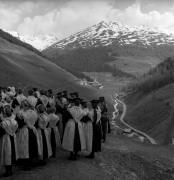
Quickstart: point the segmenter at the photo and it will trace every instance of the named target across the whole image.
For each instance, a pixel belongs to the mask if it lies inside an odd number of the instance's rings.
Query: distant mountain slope
[[[170,57],[164,61],[159,64],[154,68],[152,69],[147,73],[142,76],[139,77],[134,85],[132,85],[135,91],[141,91],[145,93],[147,93],[155,90],[168,84],[174,83],[174,58]]]
[[[172,138],[174,135],[174,126],[173,119],[171,119],[172,111],[173,111],[174,91],[174,58],[168,58],[163,62],[143,76],[139,78],[138,82],[134,86],[136,91],[132,94],[129,95],[126,99],[128,106],[128,113],[126,118],[128,122],[139,129],[144,131],[156,139],[159,143],[171,143]]]
[[[43,54],[50,58],[53,62],[62,67],[77,73],[88,71],[89,72],[99,72],[109,72],[123,76],[141,75],[141,71],[136,72],[137,69],[132,67],[134,66],[137,67],[143,63],[144,63],[144,67],[142,72],[145,73],[151,68],[151,64],[143,59],[152,59],[156,61],[152,64],[152,68],[153,67],[162,61],[166,57],[174,55],[174,35],[169,35],[162,32],[156,29],[151,29],[147,27],[133,27],[125,26],[120,23],[116,22],[104,22],[104,21],[97,24],[60,41],[47,48],[43,52]],[[122,68],[120,69],[119,67],[123,67],[125,63],[123,61],[119,61],[119,66],[117,66],[117,62],[116,59],[120,59],[121,56],[123,59],[127,58],[126,63],[128,64],[134,69],[135,72],[131,73],[127,72]],[[130,59],[134,59],[134,58],[138,61],[131,61]],[[128,66],[125,70],[130,69]]]
[[[37,54],[42,55],[40,51],[36,49],[31,45],[26,43],[27,42],[24,42],[10,34],[0,29],[0,37],[6,40],[11,43],[15,44],[19,46],[24,47],[29,50],[35,52]]]
[[[97,90],[90,88],[85,88],[79,85],[79,79],[74,76],[70,73],[61,68],[55,64],[51,62],[42,56],[40,56],[40,52],[35,49],[29,45],[13,37],[7,33],[0,31],[0,85],[3,86],[12,85],[24,87],[27,86],[34,86],[46,88],[51,88],[63,90],[63,89],[80,91],[82,95],[92,97],[97,94]]]
[[[115,59],[109,56],[108,55],[108,49],[102,47],[98,47],[96,48],[86,49],[80,48],[75,50],[62,52],[63,53],[58,54],[55,52],[52,53],[49,57],[50,60],[60,66],[71,72],[110,72],[114,75],[123,76],[131,76],[131,75],[118,69],[114,66],[110,66],[109,63],[111,63]]]
[[[157,29],[152,29],[145,26],[137,27],[132,27],[126,26],[118,22],[105,22],[103,21],[95,25],[75,34],[68,37],[54,44],[46,49],[47,53],[53,49],[71,49],[84,48],[112,46],[115,47],[125,47],[123,46],[129,47],[129,46],[141,48],[148,48],[153,49],[157,47],[165,48],[165,46],[174,46],[174,35],[170,34],[170,35],[164,33]]]
[[[31,45],[35,48],[41,51],[41,50],[45,49],[55,43],[60,40],[60,38],[56,36],[50,34],[46,35],[40,35],[36,36],[36,35],[31,36],[27,35],[23,35],[17,32],[13,31],[6,31],[10,34],[20,40]]]

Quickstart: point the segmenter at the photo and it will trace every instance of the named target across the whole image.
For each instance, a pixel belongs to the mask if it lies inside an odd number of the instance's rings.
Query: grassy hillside
[[[135,91],[140,91],[144,93],[148,93],[155,90],[160,88],[166,85],[174,82],[174,58],[170,57],[171,58],[168,58],[157,66],[149,71],[149,72],[144,74],[144,75],[139,77],[136,82],[136,83],[132,85],[132,89]]]
[[[50,88],[62,90],[66,89],[73,91],[79,91],[81,95],[87,97],[92,98],[100,94],[93,88],[83,87],[79,85],[79,80],[75,76],[51,62],[47,59],[42,56],[40,56],[38,51],[32,48],[27,44],[22,42],[17,39],[12,37],[6,33],[4,34],[1,30],[0,37],[0,85],[3,86],[13,85],[22,87],[31,86],[35,86],[45,88]]]
[[[29,50],[35,52],[37,54],[42,55],[42,53],[29,44],[26,43],[21,41],[18,39],[14,37],[8,33],[0,29],[0,37],[10,42],[11,43],[15,44],[19,46],[24,47]]]
[[[127,56],[125,57],[133,56],[138,57],[136,56],[143,57],[153,57],[158,58],[162,60],[164,60],[166,58],[174,55],[174,46],[172,45],[161,45],[163,44],[156,46],[140,46],[137,44],[138,45],[129,44],[121,46],[119,44],[115,44],[110,47],[109,48],[113,55],[118,56]]]
[[[132,75],[137,78],[141,76],[149,71],[153,68],[157,66],[161,61],[159,58],[147,56],[142,57],[140,56],[114,56],[114,61],[108,63],[109,65],[113,67],[114,66],[119,69],[123,72],[127,72],[127,73]]]
[[[141,130],[144,131],[156,139],[159,143],[171,143],[171,140],[174,135],[174,122],[172,116],[173,111],[174,91],[174,62],[173,58],[168,58],[163,62],[143,76],[139,78],[139,81],[133,86],[135,91],[126,98],[126,101],[128,105],[128,111],[126,119],[129,123]]]
[[[174,47],[171,45],[163,46],[165,45],[159,45],[154,47],[152,46],[142,46],[130,44],[121,45],[116,43],[110,46],[99,47],[83,48],[68,49],[68,48],[63,49],[55,48],[51,47],[44,50],[43,54],[49,57],[52,61],[65,68],[80,72],[116,72],[120,70],[122,71],[121,67],[124,65],[122,62],[123,61],[129,62],[128,66],[131,67],[144,66],[148,69],[142,72],[146,73],[151,67],[151,62],[156,65],[162,61],[166,58],[174,55],[174,50],[173,52]],[[127,75],[132,75],[131,71],[127,71]],[[119,74],[124,76],[126,72],[123,69],[123,73]],[[118,62],[119,58],[121,61]],[[149,60],[147,63],[147,59]]]
[[[126,76],[128,77],[133,76],[125,72],[122,72],[121,70],[114,66],[110,66],[109,63],[113,62],[114,58],[111,56],[109,56],[110,49],[106,47],[100,47],[96,48],[91,48],[85,49],[81,48],[73,50],[68,50],[62,51],[50,49],[49,48],[42,52],[47,56],[48,56],[51,61],[55,63],[69,71],[78,73],[87,72],[110,72],[115,76]]]

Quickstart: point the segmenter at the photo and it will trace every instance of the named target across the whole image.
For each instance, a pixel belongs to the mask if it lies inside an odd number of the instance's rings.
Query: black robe
[[[101,146],[102,132],[100,120],[98,123],[96,123],[97,119],[97,112],[95,108],[94,110],[94,114],[93,129],[93,136],[92,151],[95,152],[101,152]]]

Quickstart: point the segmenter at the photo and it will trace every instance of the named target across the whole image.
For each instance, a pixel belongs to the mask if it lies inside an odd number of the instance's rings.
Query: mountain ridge
[[[4,31],[10,34],[20,40],[31,45],[35,48],[39,50],[40,51],[44,50],[45,49],[50,46],[56,42],[60,40],[60,37],[50,34],[44,35],[37,35],[39,36],[35,35],[30,36],[28,35],[23,35],[15,31],[6,31],[6,30]]]
[[[56,49],[56,48],[65,49],[85,48],[96,47],[105,46],[118,45],[122,46],[127,45],[145,46],[149,46],[153,47],[161,45],[174,45],[174,35],[172,34],[168,34],[161,31],[159,29],[151,28],[144,26],[136,27],[132,27],[125,25],[124,25],[119,22],[107,22],[103,21],[99,23],[85,29],[55,43],[51,46],[47,48],[46,49],[46,50],[51,48]]]

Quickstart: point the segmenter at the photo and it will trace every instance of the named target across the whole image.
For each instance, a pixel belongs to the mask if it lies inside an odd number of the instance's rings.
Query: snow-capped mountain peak
[[[107,46],[116,44],[122,46],[127,45],[150,46],[156,46],[168,44],[170,45],[174,45],[174,35],[169,35],[156,28],[152,28],[145,26],[138,26],[133,27],[126,25],[121,24],[123,23],[117,22],[109,22],[103,21],[75,34],[68,37],[52,45],[50,48],[57,48],[66,49],[64,48],[72,49],[81,47],[83,48],[96,47],[103,46]]]
[[[41,51],[46,48],[50,46],[56,42],[60,40],[60,37],[55,36],[51,34],[43,35],[34,35],[32,36],[19,34],[18,32],[12,31],[5,31],[7,32],[13,36],[21,40],[22,41],[27,43],[31,45],[37,49]]]

